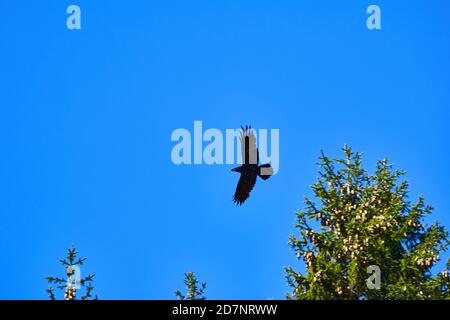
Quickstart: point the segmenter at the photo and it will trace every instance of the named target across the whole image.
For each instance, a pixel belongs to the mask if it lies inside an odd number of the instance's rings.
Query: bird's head
[[[240,167],[236,167],[230,170],[232,171],[241,173],[242,169],[242,166],[238,166]]]

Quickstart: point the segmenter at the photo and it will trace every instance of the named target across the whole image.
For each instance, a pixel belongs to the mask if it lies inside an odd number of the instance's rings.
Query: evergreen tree
[[[204,295],[204,291],[206,287],[206,283],[202,283],[199,287],[199,283],[194,273],[192,272],[187,272],[184,276],[184,283],[187,289],[187,293],[185,294],[181,293],[178,289],[175,293],[178,299],[183,300],[205,300],[206,298]]]
[[[65,267],[66,278],[62,278],[49,276],[46,278],[49,284],[48,288],[46,289],[50,300],[56,300],[56,296],[52,284],[56,285],[56,288],[64,291],[64,300],[76,300],[77,288],[83,289],[84,293],[80,299],[83,300],[96,300],[98,296],[92,296],[93,287],[92,283],[94,276],[93,274],[88,275],[83,278],[77,279],[77,270],[80,270],[80,266],[85,262],[86,258],[78,258],[78,253],[73,246],[68,249],[67,256],[65,259],[60,259],[60,263]]]
[[[440,259],[439,254],[446,250],[449,243],[449,233],[437,222],[426,226],[423,219],[434,210],[421,197],[413,204],[409,198],[408,182],[400,180],[405,173],[393,169],[386,159],[377,162],[374,174],[370,174],[362,168],[361,155],[344,146],[345,159],[330,159],[322,153],[318,164],[320,168],[318,181],[311,187],[316,199],[305,198],[305,209],[296,213],[296,226],[300,236],[290,236],[290,245],[307,266],[304,273],[294,271],[291,267],[286,268],[287,280],[293,291],[287,295],[289,299],[450,299],[450,258],[444,271],[436,275],[432,273],[432,269]],[[367,271],[369,266],[379,267],[381,283],[378,289],[368,285],[368,278],[372,275]]]

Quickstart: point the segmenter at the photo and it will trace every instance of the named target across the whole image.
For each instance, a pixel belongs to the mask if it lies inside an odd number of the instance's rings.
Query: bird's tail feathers
[[[273,169],[270,164],[263,164],[263,165],[258,166],[259,170],[258,176],[264,180],[266,180],[270,178],[273,174],[274,173]]]

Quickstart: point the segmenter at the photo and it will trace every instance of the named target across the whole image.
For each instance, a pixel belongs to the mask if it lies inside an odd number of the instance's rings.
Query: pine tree
[[[432,269],[440,259],[440,254],[447,249],[450,242],[448,232],[437,222],[426,226],[423,219],[433,211],[432,207],[426,204],[422,196],[413,204],[409,199],[408,182],[402,180],[405,171],[394,170],[387,160],[377,161],[375,173],[370,175],[362,166],[361,155],[344,146],[345,159],[330,159],[322,153],[318,164],[320,168],[318,181],[311,187],[316,199],[305,198],[305,209],[296,213],[296,226],[300,236],[290,236],[289,243],[296,253],[298,259],[302,259],[307,266],[304,273],[294,271],[291,267],[286,268],[287,280],[293,291],[287,295],[289,299],[450,299],[450,258],[443,273],[432,274]],[[380,272],[380,285],[378,289],[368,286],[368,266],[376,266]]]
[[[92,284],[94,276],[92,273],[83,278],[77,279],[78,274],[76,273],[80,270],[80,266],[85,262],[86,258],[78,258],[78,253],[73,246],[68,249],[67,256],[65,259],[60,259],[60,263],[65,267],[66,278],[62,278],[49,276],[46,278],[49,284],[48,288],[46,290],[50,300],[56,300],[56,296],[52,284],[56,285],[57,289],[64,290],[64,300],[76,300],[77,288],[83,289],[84,293],[80,299],[83,300],[96,300],[98,296],[92,296],[92,292],[94,288]]]
[[[187,272],[184,276],[184,283],[187,289],[187,293],[185,294],[181,293],[178,289],[175,293],[175,295],[181,300],[205,300],[206,298],[204,295],[204,291],[206,287],[206,283],[202,283],[199,288],[199,283],[197,279],[195,274],[192,272]]]

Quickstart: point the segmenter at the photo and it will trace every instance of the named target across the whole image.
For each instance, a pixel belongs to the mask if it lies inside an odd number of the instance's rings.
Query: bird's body
[[[259,153],[256,144],[256,139],[254,133],[251,128],[246,126],[246,129],[242,128],[241,137],[241,148],[243,164],[231,170],[240,173],[240,178],[233,197],[233,201],[238,205],[242,205],[248,198],[256,182],[258,176],[264,180],[266,180],[273,174],[273,170],[269,164],[259,165]]]

